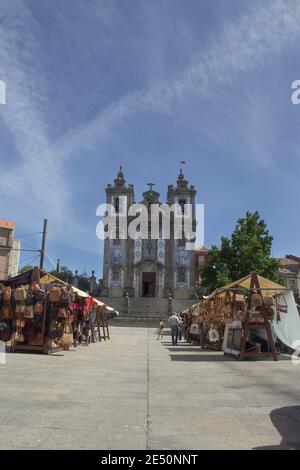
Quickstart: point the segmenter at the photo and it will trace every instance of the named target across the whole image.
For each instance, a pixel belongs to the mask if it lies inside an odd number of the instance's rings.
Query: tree
[[[62,266],[60,271],[58,274],[56,270],[53,270],[49,273],[51,274],[64,282],[68,283],[68,284],[72,283],[73,276],[73,272],[65,266]]]
[[[35,268],[34,267],[30,265],[25,265],[19,270],[19,274],[21,274],[31,270]]]
[[[79,281],[78,282],[79,289],[85,291],[83,292],[88,292],[90,287],[90,279],[86,273],[81,273],[83,274],[79,274],[78,277]]]
[[[245,276],[252,272],[256,272],[261,275],[269,279],[278,281],[277,271],[280,265],[279,261],[271,256],[273,237],[270,235],[265,222],[257,211],[253,213],[247,212],[245,217],[238,220],[236,227],[230,239],[222,236],[220,247],[213,246],[209,252],[209,261],[203,264],[201,270],[201,274],[203,286],[214,289]]]

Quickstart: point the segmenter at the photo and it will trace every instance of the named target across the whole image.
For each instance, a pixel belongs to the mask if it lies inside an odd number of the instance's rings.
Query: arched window
[[[115,283],[116,282],[120,280],[120,268],[118,267],[113,267],[112,272],[112,279]]]
[[[180,267],[178,270],[178,282],[181,283],[185,283],[186,281],[186,271],[185,267]]]
[[[178,202],[179,206],[180,205],[182,213],[184,213],[184,207],[186,203],[185,199],[180,199]]]
[[[119,213],[120,211],[120,201],[119,197],[116,197],[115,200],[115,209],[116,213]]]

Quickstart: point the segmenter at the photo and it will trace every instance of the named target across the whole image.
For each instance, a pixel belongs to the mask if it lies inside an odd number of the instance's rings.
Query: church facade
[[[161,229],[157,238],[151,238],[151,204],[160,204],[160,194],[153,189],[154,184],[150,183],[148,189],[143,194],[143,198],[141,202],[147,209],[149,216],[148,222],[149,238],[140,237],[138,229],[134,237],[121,238],[117,229],[117,235],[114,239],[106,238],[104,242],[103,271],[102,295],[110,297],[122,297],[128,294],[131,297],[152,297],[165,298],[171,295],[175,299],[195,298],[195,250],[186,249],[186,241],[183,234],[179,240],[174,233],[174,219],[170,218],[170,238],[163,237]],[[170,207],[178,203],[184,212],[184,204],[189,204],[192,209],[191,215],[193,227],[195,227],[195,201],[196,191],[194,186],[190,185],[184,176],[181,168],[176,185],[169,185],[167,191],[166,204]],[[108,184],[106,190],[106,201],[114,207],[117,214],[120,210],[120,202],[126,195],[127,209],[135,202],[134,186],[126,183],[121,167],[113,184]],[[128,216],[127,222],[128,226],[134,217]]]

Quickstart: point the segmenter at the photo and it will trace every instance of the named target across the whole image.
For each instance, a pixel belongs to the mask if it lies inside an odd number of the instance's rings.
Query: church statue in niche
[[[155,183],[148,183],[148,188],[143,194],[142,202],[149,209],[149,230],[148,239],[142,239],[138,231],[135,239],[128,238],[124,240],[118,238],[114,240],[108,239],[104,240],[103,283],[102,294],[111,297],[121,297],[128,293],[132,297],[156,297],[165,298],[171,294],[174,298],[188,298],[194,296],[195,278],[195,251],[185,249],[185,239],[175,239],[174,230],[171,225],[171,239],[163,239],[160,231],[160,238],[151,240],[151,225],[150,210],[151,204],[160,204],[160,194],[154,190]],[[181,205],[184,211],[184,204],[191,204],[193,208],[193,218],[195,213],[195,201],[196,191],[194,186],[190,186],[183,173],[182,167],[175,185],[169,185],[167,190],[166,203],[170,206],[176,203]],[[121,167],[113,184],[108,184],[106,190],[107,203],[113,204],[117,214],[124,208],[120,208],[121,196],[127,196],[127,210],[135,201],[134,186],[126,183],[122,167]],[[128,216],[128,225],[133,218]]]

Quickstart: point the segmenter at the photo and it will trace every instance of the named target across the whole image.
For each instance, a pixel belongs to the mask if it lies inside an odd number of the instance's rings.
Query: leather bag
[[[15,291],[15,296],[14,294],[15,300],[15,301],[20,302],[25,302],[27,294],[25,289],[23,286],[18,288]]]
[[[60,302],[61,298],[61,289],[56,287],[55,287],[51,289],[49,293],[49,301],[55,303]]]
[[[67,311],[65,307],[60,307],[58,310],[57,317],[62,319],[66,319],[67,317]]]
[[[42,314],[44,311],[44,306],[42,302],[36,302],[34,306],[34,313],[37,314]]]
[[[34,317],[34,310],[33,306],[29,305],[28,305],[25,307],[24,316],[27,319],[33,319]]]
[[[4,287],[3,290],[3,301],[6,302],[10,302],[12,294],[12,291],[10,287]]]

